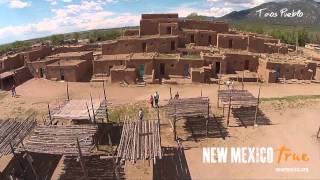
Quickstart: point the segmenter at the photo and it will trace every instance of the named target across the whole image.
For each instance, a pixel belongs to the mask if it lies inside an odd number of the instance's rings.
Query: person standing
[[[158,109],[159,106],[158,104],[159,102],[159,95],[157,91],[154,96],[155,105]]]
[[[142,108],[140,108],[138,114],[140,120],[142,121],[144,116],[144,112],[143,112]]]
[[[176,92],[174,99],[179,99],[179,94],[177,90],[177,94]]]
[[[14,83],[11,88],[12,96],[13,97],[17,96],[16,95],[16,88]]]
[[[150,95],[149,102],[150,103],[152,108],[154,107],[154,100],[153,95]]]

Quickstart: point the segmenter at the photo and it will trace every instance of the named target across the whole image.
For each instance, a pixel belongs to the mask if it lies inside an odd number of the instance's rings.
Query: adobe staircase
[[[108,76],[107,74],[94,74],[91,79],[90,82],[107,82],[109,77]]]

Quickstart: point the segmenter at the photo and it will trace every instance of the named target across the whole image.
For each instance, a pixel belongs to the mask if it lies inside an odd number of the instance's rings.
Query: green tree
[[[53,45],[62,45],[64,42],[64,36],[61,34],[57,34],[59,35],[52,35],[50,38],[51,41]]]
[[[78,32],[74,32],[72,36],[73,36],[73,38],[77,43],[80,37],[80,34]]]
[[[199,20],[203,20],[206,18],[203,16],[199,15],[195,12],[194,12],[190,14],[185,18],[190,19]]]

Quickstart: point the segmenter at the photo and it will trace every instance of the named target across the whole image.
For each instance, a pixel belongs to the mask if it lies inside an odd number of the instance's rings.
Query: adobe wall
[[[26,81],[27,81],[32,78],[32,76],[28,68],[26,67],[22,67],[15,70],[15,79],[16,85],[18,85],[24,83]]]
[[[137,77],[136,75],[137,73],[135,68],[116,69],[112,68],[111,71],[111,82],[114,83],[115,83],[119,82],[124,81],[130,84],[136,83],[136,79]]]
[[[165,14],[143,14],[141,15],[141,19],[152,19],[167,18],[179,18],[178,14],[176,13],[167,13]]]
[[[40,47],[40,49],[34,50],[27,52],[23,53],[24,57],[27,62],[32,62],[43,58],[49,55],[52,51],[51,47],[47,46],[42,46],[44,47]]]
[[[145,69],[144,70],[144,74],[147,75],[152,75],[152,71],[156,66],[154,64],[153,59],[133,59],[135,60],[130,60],[126,62],[127,66],[127,68],[133,68],[137,70],[137,74],[138,76],[138,71],[140,67],[141,64],[144,64]]]
[[[167,36],[169,37],[164,37],[158,38],[160,37],[144,38],[122,39],[120,39],[116,42],[107,43],[102,45],[102,53],[105,55],[119,54],[138,53],[142,53],[143,51],[143,43],[147,43],[146,44],[145,52],[152,52],[167,53],[171,53],[175,52],[178,47],[178,37],[176,36]],[[174,50],[171,50],[171,42],[174,42]]]
[[[90,77],[90,69],[89,71],[90,66],[88,64],[89,62],[84,61],[79,64],[74,66],[47,66],[47,77],[48,79],[52,79],[61,80],[60,77],[60,69],[64,71],[65,81],[72,82],[82,81],[89,77]]]
[[[225,34],[218,34],[217,37],[217,44],[218,48],[225,48],[234,49],[247,50],[248,44],[248,36],[241,35]]]
[[[53,50],[52,54],[57,54],[62,53],[73,52],[88,51],[92,50],[99,47],[97,46],[99,45],[91,44],[86,44],[88,45],[71,46],[63,46],[55,48],[53,48]]]
[[[256,72],[258,71],[259,61],[259,57],[254,55],[238,54],[225,54],[225,60],[227,63],[227,74],[233,74],[236,72],[234,71],[239,71],[248,70],[252,72]],[[248,68],[244,67],[246,66],[246,60],[248,63]]]
[[[18,54],[11,56],[7,56],[7,58],[6,58],[1,61],[0,62],[0,73],[3,72],[19,68],[23,66],[24,66],[25,61],[24,60],[24,56],[20,54]]]
[[[189,29],[209,30],[212,30],[221,33],[228,32],[229,30],[229,24],[222,22],[207,21],[197,20],[190,20],[184,19],[179,21],[179,28],[182,29],[182,28]]]
[[[194,36],[194,41],[195,45],[202,46],[207,46],[211,45],[216,46],[217,44],[217,33],[218,32],[209,30],[210,31],[202,30],[196,30],[192,31],[184,31],[183,34],[182,38],[180,40],[180,44],[187,44],[192,43],[191,39],[193,39],[190,37]],[[209,38],[210,37],[212,38]]]
[[[123,32],[123,36],[139,36],[140,34],[140,30],[138,29],[125,29]]]
[[[141,36],[146,35],[158,35],[159,33],[159,24],[162,23],[176,23],[180,20],[177,18],[160,18],[158,19],[141,19],[140,22],[140,34]]]
[[[261,53],[267,53],[266,47],[265,43],[271,43],[278,44],[280,40],[276,39],[269,38],[257,37],[250,36],[249,39],[249,50],[250,52]]]
[[[41,70],[39,69],[43,69],[45,70],[44,74],[46,71],[46,67],[47,65],[55,62],[60,59],[50,59],[52,60],[40,61],[28,62],[28,65],[30,72],[34,78],[35,77],[40,78],[41,74]]]
[[[267,62],[267,69],[276,71],[278,78],[294,79],[305,80],[309,80],[314,77],[316,70],[317,65],[315,63],[301,64],[297,64],[281,63],[271,62]],[[314,70],[313,71],[314,73],[309,72],[308,69]]]
[[[205,65],[210,65],[212,73],[210,74],[213,76],[214,76],[220,73],[222,74],[226,74],[227,72],[227,61],[225,60],[225,56],[221,55],[211,56],[203,55],[203,57]],[[218,67],[216,65],[218,61],[220,64],[220,69],[218,73],[215,73]]]
[[[265,46],[264,50],[265,49],[264,53],[268,53],[270,54],[277,53],[284,54],[288,54],[288,48],[285,46],[280,45],[276,44],[265,43],[264,46]]]
[[[110,69],[115,66],[123,65],[125,64],[124,61],[126,60],[120,60],[108,61],[100,60],[96,60],[92,63],[94,63],[93,68],[93,73],[96,74],[105,74],[110,75]]]
[[[159,34],[162,35],[178,35],[179,32],[178,25],[177,23],[159,23]],[[168,28],[172,29],[171,30],[170,33],[168,32]]]
[[[184,76],[185,74],[184,69],[186,64],[187,65],[189,66],[189,73],[191,73],[191,68],[199,68],[203,66],[204,65],[204,61],[200,59],[192,60],[188,59],[184,59],[182,58],[178,60],[179,59],[173,58],[163,59],[159,59],[155,58],[154,63],[154,67],[155,78],[159,78],[161,77],[160,72],[160,65],[162,62],[165,66],[165,74],[161,76],[164,77],[170,77],[170,75],[180,76]]]

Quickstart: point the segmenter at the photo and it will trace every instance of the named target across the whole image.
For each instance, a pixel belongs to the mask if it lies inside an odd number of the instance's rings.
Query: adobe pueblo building
[[[152,83],[160,83],[180,78],[189,78],[191,82],[210,83],[220,75],[224,74],[231,78],[240,79],[236,77],[242,76],[243,80],[254,81],[260,80],[272,83],[282,79],[294,79],[307,80],[314,79],[316,71],[317,64],[303,57],[291,55],[295,53],[289,53],[289,45],[284,44],[278,39],[263,35],[231,31],[228,24],[224,22],[203,21],[182,19],[178,17],[178,14],[143,14],[140,23],[140,29],[127,29],[123,31],[123,36],[116,40],[107,42],[102,45],[102,56],[94,61],[93,70],[94,75],[92,79],[104,79],[101,77],[110,77],[112,82],[124,81],[130,83],[138,81],[146,81]]]
[[[245,32],[241,32],[230,30],[229,25],[224,22],[193,20],[179,18],[177,14],[142,14],[139,29],[124,29],[121,37],[115,40],[106,41],[101,44],[89,44],[70,46],[52,47],[44,44],[34,47],[25,52],[21,52],[0,57],[0,75],[1,89],[9,88],[13,83],[19,84],[33,77],[61,81],[103,81],[133,83],[145,82],[150,83],[179,83],[181,79],[185,82],[211,83],[226,79],[231,79],[245,81],[282,82],[286,80],[319,80],[320,76],[317,72],[319,61],[294,52],[296,47],[281,43],[279,39],[275,39],[269,36]]]

